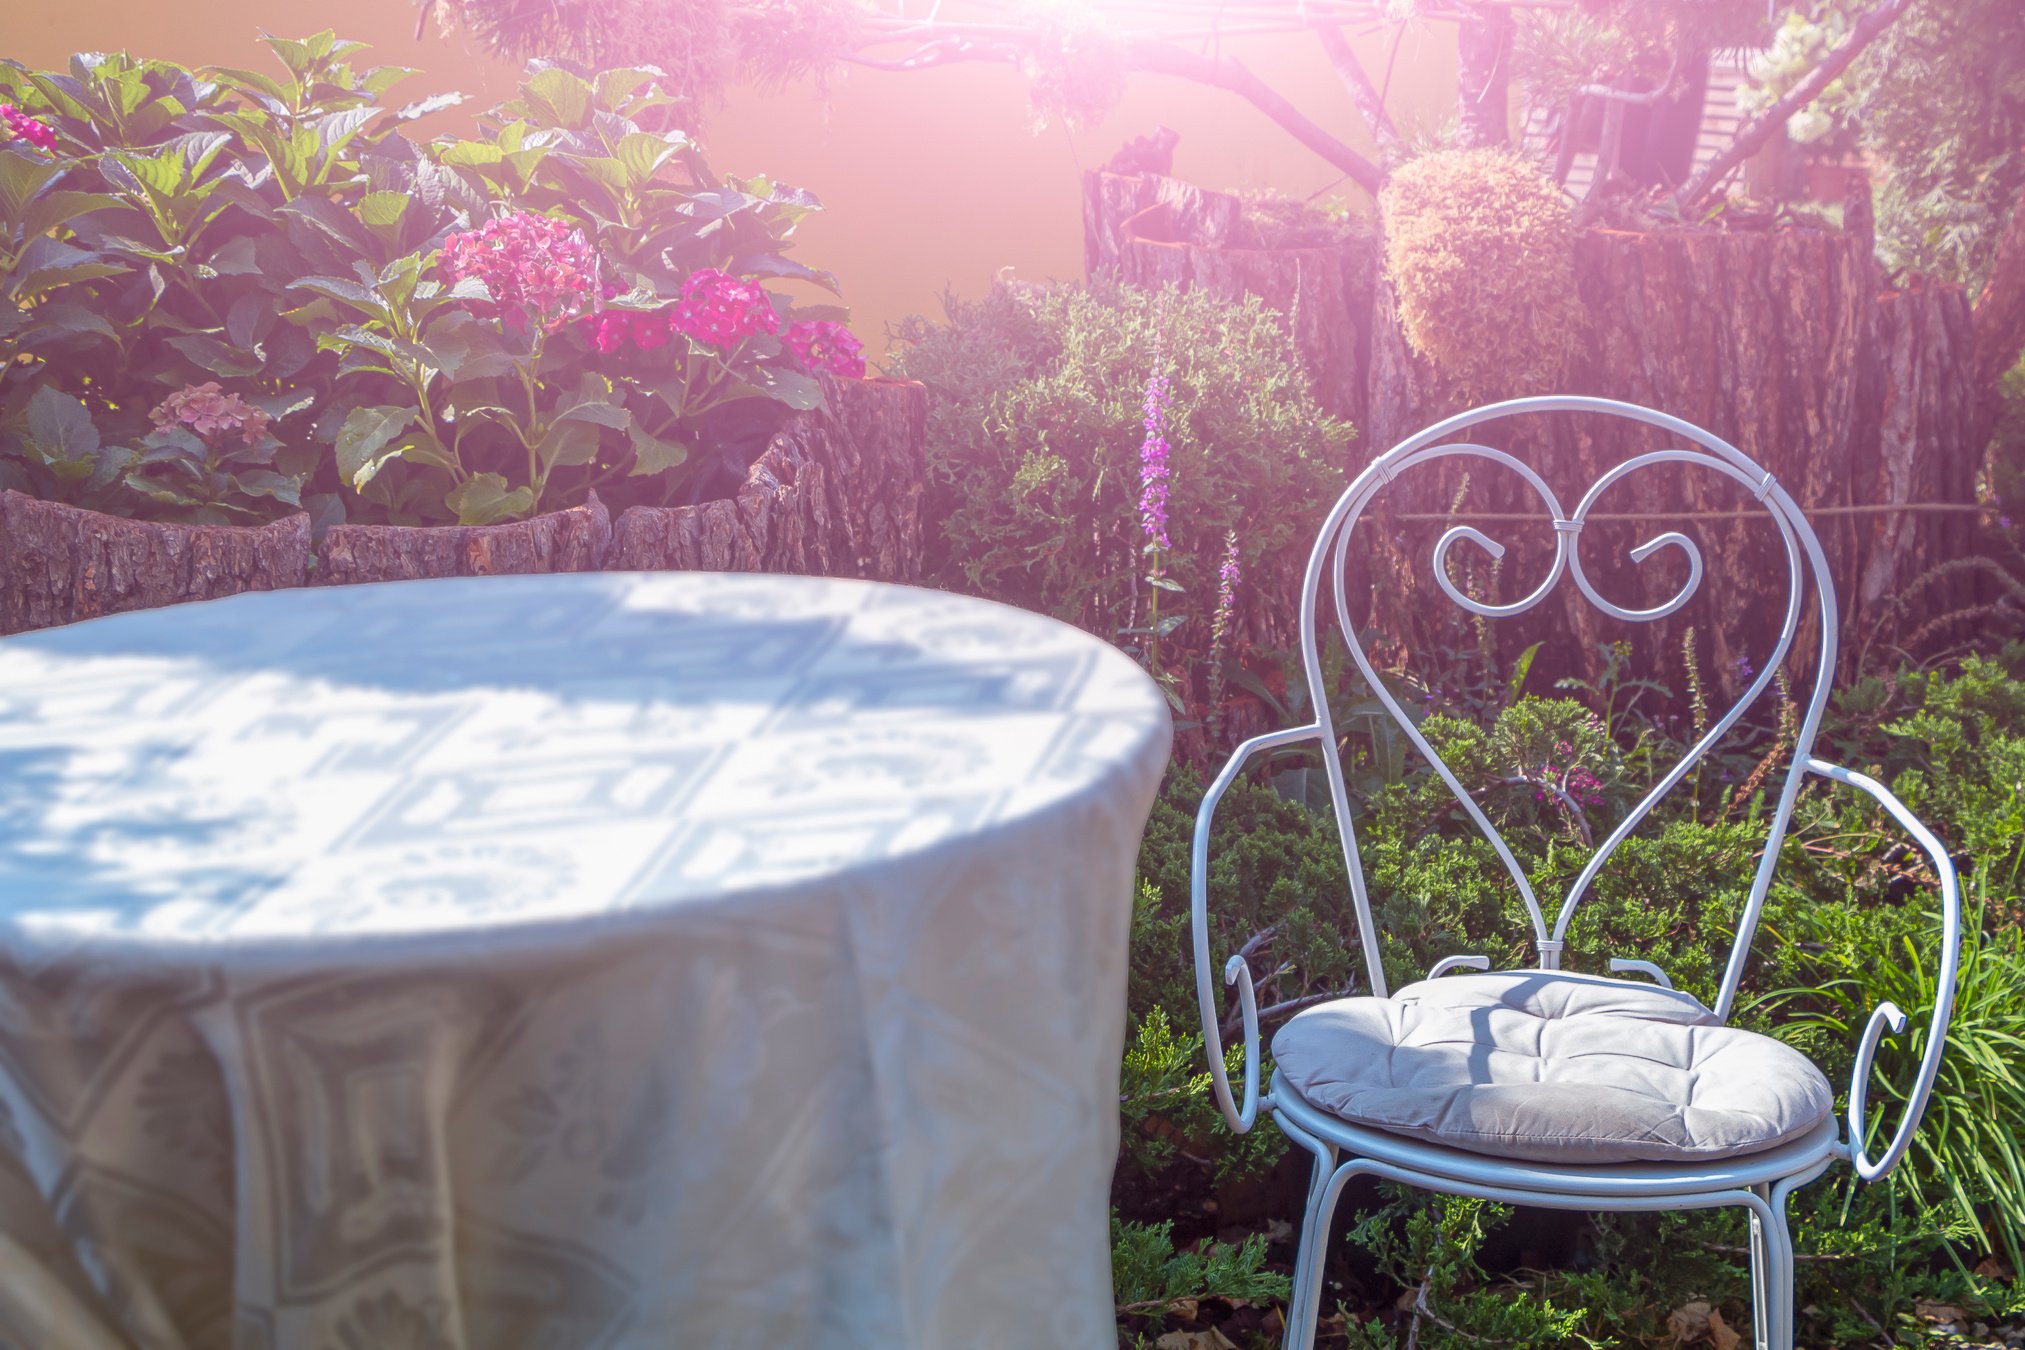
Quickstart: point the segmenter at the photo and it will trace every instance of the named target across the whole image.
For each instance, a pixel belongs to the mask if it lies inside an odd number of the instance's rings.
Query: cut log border
[[[595,494],[583,505],[517,522],[475,527],[333,526],[313,552],[308,516],[299,514],[262,526],[198,526],[127,519],[0,491],[0,633],[25,631],[107,614],[264,589],[439,577],[618,570],[727,570],[847,576],[906,583],[920,580],[927,396],[923,385],[893,380],[841,380],[824,375],[825,409],[793,414],[767,445],[734,498],[679,508],[631,508],[615,523]]]
[[[11,492],[0,492],[0,633],[12,633],[122,612],[255,590],[271,590],[304,585],[312,563],[309,516],[298,513],[262,526],[211,526],[130,520]]]

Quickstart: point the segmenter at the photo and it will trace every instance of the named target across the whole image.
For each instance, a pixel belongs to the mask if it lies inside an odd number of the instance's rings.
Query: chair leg
[[[1311,1182],[1304,1208],[1294,1268],[1294,1278],[1287,1311],[1285,1350],[1308,1350],[1312,1346],[1315,1325],[1319,1315],[1321,1260],[1317,1259],[1326,1241],[1327,1215],[1317,1218],[1336,1166],[1337,1152],[1334,1146],[1305,1135],[1294,1135],[1290,1130],[1289,1134],[1314,1154]]]
[[[1795,1331],[1795,1257],[1785,1204],[1795,1184],[1790,1179],[1769,1187],[1753,1187],[1754,1192],[1766,1203],[1769,1222],[1755,1208],[1751,1212],[1754,1344],[1758,1350],[1793,1350]]]

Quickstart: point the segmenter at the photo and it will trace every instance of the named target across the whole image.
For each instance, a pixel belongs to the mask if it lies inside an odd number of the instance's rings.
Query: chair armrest
[[[1905,1031],[1907,1014],[1887,1000],[1872,1012],[1861,1039],[1852,1076],[1848,1112],[1848,1147],[1854,1169],[1864,1181],[1876,1181],[1887,1175],[1905,1155],[1929,1098],[1938,1070],[1955,998],[1959,961],[1960,927],[1960,893],[1958,876],[1943,844],[1890,791],[1872,778],[1812,757],[1805,766],[1812,773],[1855,787],[1877,801],[1926,853],[1939,879],[1943,905],[1943,948],[1931,1025],[1915,1084],[1907,1099],[1904,1114],[1886,1150],[1874,1161],[1865,1152],[1868,1083],[1877,1049],[1887,1028],[1895,1035]]]
[[[1319,739],[1322,733],[1317,724],[1258,735],[1240,745],[1206,792],[1197,814],[1191,859],[1191,915],[1196,986],[1201,1013],[1205,1050],[1217,1104],[1229,1126],[1237,1133],[1246,1133],[1255,1121],[1259,1103],[1260,1044],[1256,1000],[1251,970],[1242,955],[1233,955],[1224,967],[1224,983],[1238,986],[1244,1039],[1244,1085],[1242,1106],[1234,1101],[1226,1069],[1221,1030],[1221,1008],[1211,976],[1207,898],[1209,841],[1215,808],[1251,756],[1259,752]]]

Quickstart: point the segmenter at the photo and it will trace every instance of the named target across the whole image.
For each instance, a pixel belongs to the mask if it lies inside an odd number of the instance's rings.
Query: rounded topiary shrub
[[[1399,167],[1381,193],[1386,274],[1396,293],[1401,326],[1410,347],[1468,398],[1479,399],[1556,391],[1580,347],[1583,317],[1574,279],[1575,226],[1559,189],[1526,159],[1502,149],[1433,152]]]

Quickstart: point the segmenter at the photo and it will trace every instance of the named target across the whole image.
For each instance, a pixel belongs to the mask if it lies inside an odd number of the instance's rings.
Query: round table
[[[254,594],[0,639],[0,1270],[0,1345],[268,1350],[593,1350],[604,1347],[1093,1347],[1114,1345],[1107,1234],[1135,851],[1168,751],[1170,721],[1156,686],[1115,648],[1053,620],[951,594],[847,581],[705,574],[592,574],[430,581]]]

